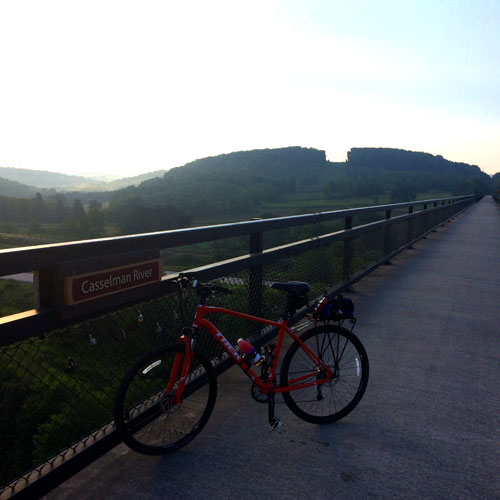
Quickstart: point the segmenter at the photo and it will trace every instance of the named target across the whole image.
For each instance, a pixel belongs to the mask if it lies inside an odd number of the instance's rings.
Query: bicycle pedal
[[[272,422],[269,423],[271,430],[271,431],[275,431],[279,430],[282,426],[283,425],[281,421],[278,417],[275,417]]]

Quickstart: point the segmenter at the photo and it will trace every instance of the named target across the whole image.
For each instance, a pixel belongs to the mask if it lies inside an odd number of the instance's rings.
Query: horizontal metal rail
[[[0,250],[0,276],[32,271],[47,268],[65,261],[99,255],[117,254],[155,248],[162,249],[171,248],[209,241],[266,232],[298,226],[316,224],[374,212],[393,211],[404,208],[415,207],[431,208],[440,207],[472,198],[465,196],[453,198],[436,199],[322,212],[310,214],[199,227],[98,239]]]
[[[467,202],[476,197],[458,197],[460,198],[437,199],[334,211],[257,221],[253,221],[163,232],[39,246],[0,251],[0,276],[47,268],[58,265],[67,260],[99,255],[121,254],[139,250],[151,249],[155,244],[157,248],[169,248],[236,236],[261,234],[255,231],[269,231],[351,217],[365,213],[386,212],[386,218],[375,222],[315,237],[267,250],[258,249],[254,252],[220,263],[215,263],[195,269],[202,279],[207,279],[215,273],[233,273],[250,268],[257,268],[270,261],[275,260],[329,244],[335,241],[344,241],[375,229],[418,217],[423,211],[427,214],[440,211],[448,205]],[[55,306],[35,309],[0,319],[0,346],[4,345],[72,324],[74,320],[57,317]],[[170,281],[164,279],[160,282],[144,287],[123,292],[119,297],[110,297],[106,299],[104,307],[96,312],[81,315],[79,321],[131,304],[174,292]],[[409,208],[408,214],[390,218],[387,213],[402,208]],[[414,206],[422,206],[421,211],[415,211]]]

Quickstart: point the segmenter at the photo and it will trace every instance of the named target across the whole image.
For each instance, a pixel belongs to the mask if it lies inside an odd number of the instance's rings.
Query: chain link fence
[[[183,317],[176,292],[129,306],[54,330],[26,332],[25,340],[0,347],[0,403],[2,408],[0,427],[0,498],[9,498],[114,432],[113,411],[115,392],[123,375],[139,356],[162,344],[176,342],[183,325]],[[263,249],[257,256],[241,258],[241,263],[218,263],[200,270],[201,279],[208,276],[234,291],[232,295],[218,295],[216,305],[277,320],[282,316],[286,300],[284,295],[270,287],[273,282],[290,280],[307,281],[311,286],[310,301],[328,291],[344,289],[474,201],[470,200],[409,214],[386,220],[383,212],[362,221],[365,225],[318,236],[277,248]],[[234,345],[239,337],[258,339],[269,331],[236,317],[215,314],[209,318]],[[229,360],[215,341],[208,335],[201,335],[198,346],[216,366]],[[196,301],[195,293],[187,296],[187,317],[195,312]]]

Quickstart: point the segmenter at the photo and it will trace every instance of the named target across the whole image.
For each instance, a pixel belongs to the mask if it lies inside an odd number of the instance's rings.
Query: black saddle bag
[[[310,317],[315,321],[328,321],[332,320],[337,321],[354,318],[354,305],[351,299],[338,294],[336,297],[329,299],[326,296],[321,298],[316,304]]]

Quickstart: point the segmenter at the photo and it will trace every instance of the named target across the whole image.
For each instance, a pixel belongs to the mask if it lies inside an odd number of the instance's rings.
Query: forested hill
[[[37,188],[30,186],[14,181],[0,177],[0,196],[7,196],[15,198],[31,198],[35,196],[37,191]]]
[[[195,216],[208,210],[212,213],[242,212],[258,206],[260,202],[278,200],[293,194],[310,195],[334,198],[336,194],[359,196],[377,196],[400,191],[399,199],[409,199],[417,193],[436,191],[458,194],[465,194],[488,190],[490,178],[476,166],[452,162],[431,154],[384,148],[353,148],[348,154],[348,161],[338,163],[328,162],[324,151],[308,148],[291,147],[285,148],[237,152],[198,160],[166,172],[163,177],[144,182],[138,186],[118,191],[114,194],[112,206],[116,208],[134,198],[153,205],[169,204],[186,210]],[[398,196],[390,195],[398,201]]]
[[[348,162],[351,167],[366,167],[372,169],[399,171],[409,171],[414,173],[421,172],[431,172],[445,175],[450,172],[454,174],[469,176],[485,174],[480,170],[478,166],[446,160],[440,155],[435,156],[428,153],[389,148],[352,148],[348,153]]]
[[[126,234],[186,227],[193,223],[197,224],[266,216],[276,210],[285,215],[319,209],[370,203],[398,202],[440,196],[486,193],[498,188],[498,179],[492,179],[476,166],[447,161],[440,156],[394,149],[370,148],[353,148],[348,155],[348,161],[335,163],[327,161],[324,151],[308,148],[290,147],[286,148],[237,152],[198,160],[168,171],[163,175],[114,192],[73,192],[59,193],[41,190],[0,179],[0,223],[33,223],[33,231],[45,230],[40,224],[52,224],[65,237],[96,237],[106,235],[105,228]],[[30,198],[24,199],[11,195],[23,196],[23,189]],[[10,192],[2,196],[2,185]]]
[[[316,177],[326,171],[328,164],[324,151],[298,147],[238,152],[197,160],[166,172],[163,178],[146,181],[134,188],[128,188],[114,193],[114,204],[122,200],[138,197],[152,204],[170,204],[197,213],[204,210],[210,210],[218,213],[243,211],[256,206],[259,202],[272,199],[290,192],[294,192],[302,186],[317,184]]]
[[[478,166],[450,161],[439,155],[435,156],[428,153],[416,152],[390,148],[352,148],[348,153],[349,176],[354,185],[361,184],[361,179],[367,190],[372,183],[376,186],[380,184],[387,189],[394,191],[399,187],[404,191],[413,191],[417,193],[436,191],[460,195],[465,194],[486,193],[490,191],[491,177],[480,170]]]
[[[68,193],[75,192],[85,192],[110,191],[124,188],[128,186],[138,185],[142,182],[149,179],[163,176],[166,170],[160,170],[146,173],[131,177],[127,177],[111,180],[104,178],[78,176],[46,171],[7,167],[0,167],[0,195],[15,197],[32,197],[37,191],[44,192],[43,190],[53,190],[63,191]],[[8,185],[8,180],[18,185]]]
[[[64,189],[70,186],[81,184],[90,184],[89,179],[84,177],[46,171],[42,171],[20,168],[0,167],[0,177],[20,183],[39,188],[47,188]]]

